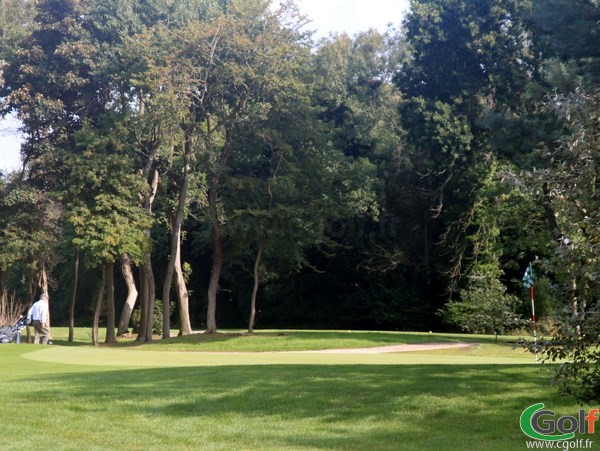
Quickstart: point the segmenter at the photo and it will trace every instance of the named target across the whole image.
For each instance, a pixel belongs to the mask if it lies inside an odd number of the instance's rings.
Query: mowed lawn
[[[277,342],[295,342],[292,350],[344,348],[345,332],[269,332],[257,337],[250,353],[243,349],[255,338],[232,335],[210,340],[202,337],[179,339],[153,345],[91,348],[79,341],[78,346],[65,346],[56,330],[54,346],[8,345],[0,346],[0,399],[4,414],[0,422],[0,450],[40,447],[59,450],[121,449],[126,450],[183,449],[234,450],[336,449],[340,450],[451,449],[525,449],[526,438],[519,429],[519,415],[530,405],[541,402],[561,415],[574,415],[581,408],[574,400],[560,397],[550,385],[546,366],[532,364],[534,358],[509,344],[496,344],[487,337],[478,337],[479,344],[467,349],[374,355],[285,353],[270,352]],[[352,347],[435,341],[462,341],[463,336],[385,333],[354,333]],[[210,343],[220,343],[212,352]]]

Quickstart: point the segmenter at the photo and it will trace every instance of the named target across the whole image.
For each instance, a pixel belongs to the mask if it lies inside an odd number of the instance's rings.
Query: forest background
[[[50,291],[53,324],[106,324],[108,330],[126,331],[134,305],[138,305],[140,338],[149,341],[158,324],[165,338],[173,325],[185,334],[199,328],[215,333],[218,327],[304,327],[409,330],[463,329],[470,332],[501,333],[522,326],[530,315],[528,294],[520,284],[528,263],[533,260],[539,318],[583,317],[597,308],[599,272],[600,211],[598,207],[600,4],[597,0],[541,0],[413,1],[401,27],[314,40],[294,2],[273,3],[261,0],[112,1],[58,0],[3,0],[0,9],[1,98],[3,114],[16,114],[24,125],[23,168],[0,178],[0,282],[4,304],[14,298],[30,304],[41,291]]]

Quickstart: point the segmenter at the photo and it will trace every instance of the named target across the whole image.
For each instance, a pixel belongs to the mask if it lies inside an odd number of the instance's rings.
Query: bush
[[[460,291],[461,301],[450,301],[442,313],[447,321],[460,327],[466,332],[471,333],[494,334],[503,334],[509,331],[517,329],[522,326],[524,322],[516,312],[519,310],[520,301],[516,296],[506,293],[506,288],[499,279],[501,272],[494,265],[478,265],[468,278],[468,288]]]
[[[157,299],[154,304],[153,327],[153,334],[162,334],[163,326],[163,312],[162,301]],[[133,325],[133,332],[138,334],[140,329],[141,315],[141,311],[139,307],[132,312],[131,318]],[[169,314],[171,315],[175,308],[175,303],[171,302],[169,310],[170,310]]]
[[[573,315],[571,311],[566,314],[557,332],[557,336],[550,340],[537,345],[530,342],[528,346],[530,350],[540,350],[544,353],[546,361],[557,363],[553,367],[555,371],[554,380],[561,393],[574,396],[579,401],[585,403],[595,403],[600,402],[600,336],[598,332],[600,328],[600,306],[595,306],[583,314]]]

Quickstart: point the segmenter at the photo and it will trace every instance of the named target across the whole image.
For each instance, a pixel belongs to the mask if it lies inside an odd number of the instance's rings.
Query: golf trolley
[[[8,326],[0,327],[0,343],[2,344],[14,342],[18,344],[20,341],[21,336],[21,332],[27,325],[27,319],[25,316],[21,315],[17,321],[12,326]]]

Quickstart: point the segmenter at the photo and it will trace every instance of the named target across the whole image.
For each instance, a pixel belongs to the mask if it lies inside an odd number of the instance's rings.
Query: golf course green
[[[561,397],[549,384],[549,365],[536,365],[533,356],[514,346],[511,340],[495,343],[491,337],[362,332],[358,333],[314,331],[265,332],[254,337],[232,334],[219,337],[186,337],[137,346],[134,342],[93,348],[84,339],[67,344],[60,329],[56,329],[54,345],[6,345],[0,348],[2,390],[0,396],[6,414],[0,425],[0,450],[14,450],[41,444],[47,449],[68,450],[150,450],[157,449],[190,450],[285,450],[508,449],[526,449],[527,438],[519,428],[519,416],[529,406],[541,402],[561,415],[573,415],[581,408],[574,400]],[[423,350],[409,352],[355,353],[351,350],[395,345],[418,344]],[[424,350],[427,343],[448,343],[451,349]],[[469,347],[454,346],[469,340]],[[584,434],[577,437],[594,438]]]

